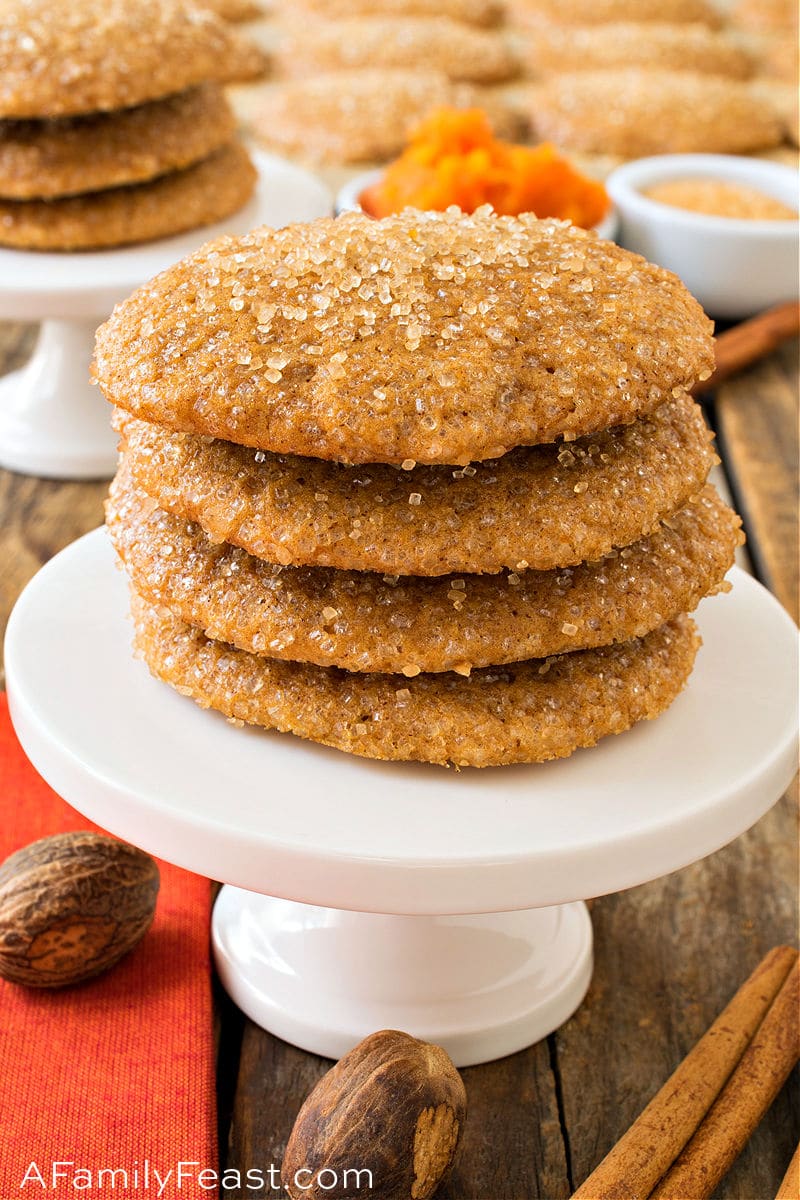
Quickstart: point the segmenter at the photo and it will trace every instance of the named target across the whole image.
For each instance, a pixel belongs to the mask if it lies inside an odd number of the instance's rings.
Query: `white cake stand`
[[[0,380],[0,466],[19,472],[54,478],[83,479],[111,477],[117,465],[116,437],[110,428],[108,404],[88,379],[96,328],[116,304],[143,283],[201,245],[222,233],[240,234],[263,223],[278,227],[290,222],[310,220],[332,212],[332,196],[317,178],[279,158],[256,151],[251,153],[260,175],[255,193],[248,205],[222,222],[159,241],[99,252],[45,253],[0,248],[0,319],[43,322],[32,358],[26,366]]]
[[[767,811],[789,783],[795,766],[797,637],[792,621],[761,586],[735,568],[733,593],[702,603],[699,618],[704,642],[690,686],[665,715],[558,764],[456,772],[430,766],[372,763],[275,733],[235,727],[159,683],[131,655],[126,584],[102,530],[73,544],[44,567],[22,593],[7,628],[6,666],[12,717],[23,746],[40,774],[70,803],[108,830],[174,863],[227,883],[216,904],[212,933],[220,975],[235,1001],[259,1024],[301,1047],[336,1058],[371,1030],[397,1027],[444,1045],[460,1066],[499,1057],[545,1036],[575,1011],[591,975],[591,927],[581,899],[639,884],[697,860],[736,837]]]

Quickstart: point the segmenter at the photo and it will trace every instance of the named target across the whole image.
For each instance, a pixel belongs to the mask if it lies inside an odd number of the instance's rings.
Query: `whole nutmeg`
[[[303,1197],[307,1200],[365,1198],[372,1200],[429,1200],[452,1167],[466,1115],[466,1095],[463,1082],[447,1053],[440,1047],[420,1041],[403,1032],[385,1030],[370,1035],[346,1055],[321,1079],[303,1104],[289,1138],[282,1166],[282,1183],[292,1200]]]
[[[0,867],[0,976],[12,982],[40,988],[53,988],[81,982],[110,968],[142,939],[153,919],[160,877],[155,861],[139,849],[108,836],[82,831],[45,837],[12,854]]]

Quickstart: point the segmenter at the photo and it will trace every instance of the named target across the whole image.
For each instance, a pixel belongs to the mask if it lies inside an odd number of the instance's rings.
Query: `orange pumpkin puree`
[[[372,216],[382,217],[411,206],[420,209],[444,210],[453,204],[470,213],[488,202],[498,214],[513,215],[533,211],[537,216],[568,219],[588,229],[599,222],[611,205],[603,184],[581,175],[549,142],[532,147],[496,140],[486,113],[480,109],[459,110],[447,107],[436,110],[415,129],[403,154],[388,166],[382,178],[360,195],[361,207]]]

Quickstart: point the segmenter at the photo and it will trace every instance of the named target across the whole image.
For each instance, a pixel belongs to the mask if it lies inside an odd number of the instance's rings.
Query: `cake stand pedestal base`
[[[227,885],[218,896],[213,915],[212,933],[216,964],[222,983],[237,1005],[260,1026],[303,1049],[337,1059],[370,1033],[387,1027],[405,1030],[444,1047],[459,1068],[505,1056],[542,1039],[565,1022],[579,1006],[589,986],[592,970],[592,929],[586,905],[582,902],[504,913],[456,916],[403,916],[344,911],[276,899]]]
[[[95,330],[102,317],[83,321],[47,320],[43,322],[33,356],[22,369],[0,379],[0,466],[13,471],[61,479],[83,479],[106,478],[114,473],[117,459],[117,437],[110,427],[108,406],[89,377]]]

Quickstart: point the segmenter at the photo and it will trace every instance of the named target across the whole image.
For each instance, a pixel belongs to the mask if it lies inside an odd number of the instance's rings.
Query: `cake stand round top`
[[[6,673],[12,717],[23,746],[40,774],[73,806],[111,832],[184,867],[251,890],[325,906],[391,913],[489,912],[546,905],[620,890],[684,866],[727,843],[763,815],[789,783],[795,765],[797,636],[794,625],[775,600],[753,579],[734,568],[732,593],[703,602],[697,616],[704,642],[690,684],[665,715],[556,763],[457,772],[423,764],[392,764],[363,760],[286,735],[232,725],[158,682],[132,657],[127,588],[104,530],[95,530],[52,559],[25,588],[11,617],[6,640]]]
[[[321,181],[308,172],[276,156],[251,150],[251,156],[258,171],[258,183],[249,204],[220,222],[164,239],[104,250],[54,253],[0,248],[0,318],[38,320],[46,317],[65,319],[102,317],[137,287],[205,243],[223,234],[242,234],[263,223],[276,227],[291,223],[311,220],[333,211],[333,196]]]

